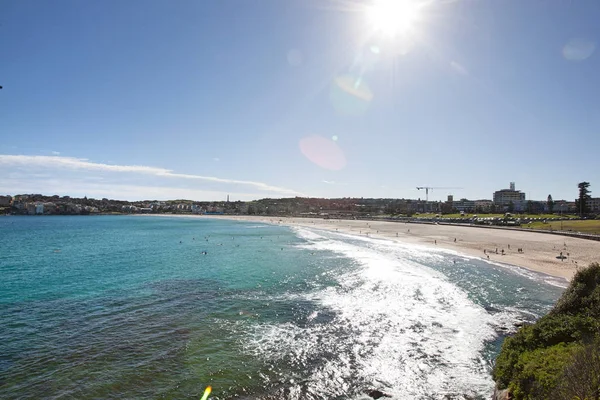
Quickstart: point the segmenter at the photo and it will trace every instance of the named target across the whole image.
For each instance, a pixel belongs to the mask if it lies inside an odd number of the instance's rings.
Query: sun
[[[410,32],[419,18],[420,8],[416,0],[373,0],[373,3],[367,9],[367,18],[369,23],[374,31],[389,37],[406,34]]]

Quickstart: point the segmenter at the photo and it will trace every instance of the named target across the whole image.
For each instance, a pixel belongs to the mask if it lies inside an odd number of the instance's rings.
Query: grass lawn
[[[562,230],[569,231],[587,233],[591,233],[600,234],[600,220],[577,220],[573,221],[562,221]],[[522,225],[522,227],[527,228],[545,230],[561,230],[561,221],[550,221],[547,223],[540,222],[534,222],[530,224]]]
[[[560,218],[560,215],[552,214],[520,214],[512,213],[512,218],[532,218],[545,219]],[[502,218],[506,215],[503,213],[483,214],[471,213],[469,214],[465,214],[462,218],[470,218],[474,215],[476,215],[480,218]],[[421,213],[419,214],[414,214],[412,218],[435,218],[435,216],[440,214],[432,213]],[[461,218],[461,214],[457,213],[451,214],[444,214],[439,217],[441,218]],[[577,218],[577,216],[573,215],[562,215],[563,218]]]

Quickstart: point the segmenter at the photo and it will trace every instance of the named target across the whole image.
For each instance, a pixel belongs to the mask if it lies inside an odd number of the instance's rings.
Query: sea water
[[[0,217],[0,399],[133,398],[198,399],[209,384],[213,387],[212,399],[365,399],[369,390],[379,390],[398,399],[486,399],[494,389],[490,370],[504,337],[515,330],[515,323],[532,321],[547,312],[563,291],[566,282],[511,266],[497,265],[449,251],[312,229],[219,219],[123,216],[81,216]]]

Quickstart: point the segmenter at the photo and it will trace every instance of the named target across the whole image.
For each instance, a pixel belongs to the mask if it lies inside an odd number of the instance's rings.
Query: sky
[[[532,200],[576,199],[578,182],[589,181],[592,196],[600,197],[600,0],[583,0],[254,0],[158,1],[152,0],[54,1],[0,1],[0,194],[36,193],[133,200],[151,199],[238,200],[299,196],[326,197],[425,198],[416,187],[433,186],[429,200],[445,200],[449,193],[456,198],[491,199],[494,191],[505,188],[512,182]]]

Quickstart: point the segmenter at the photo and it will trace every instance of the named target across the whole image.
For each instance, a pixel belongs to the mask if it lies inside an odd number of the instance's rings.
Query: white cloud
[[[56,156],[60,155],[60,152],[56,151],[52,151],[51,153]]]
[[[82,197],[120,199],[125,199],[133,201],[142,200],[163,200],[186,199],[201,201],[217,201],[224,200],[229,193],[231,201],[245,200],[253,200],[264,196],[260,193],[229,192],[226,194],[221,191],[201,190],[189,188],[155,186],[100,183],[96,181],[84,182],[79,181],[74,184],[70,181],[61,179],[52,178],[34,182],[17,182],[0,178],[0,187],[12,187],[12,194],[34,193],[66,195],[73,197]]]
[[[322,180],[322,182],[330,185],[346,185],[346,183],[343,183],[334,181]]]
[[[187,180],[193,180],[217,183],[226,185],[245,186],[258,191],[257,196],[261,197],[260,192],[264,192],[284,196],[294,196],[302,194],[294,190],[286,188],[269,185],[261,182],[214,177],[190,174],[176,173],[168,169],[148,166],[132,165],[120,165],[100,163],[93,162],[86,159],[70,157],[52,156],[18,155],[0,155],[0,166],[12,167],[39,171],[42,167],[45,173],[50,169],[64,170],[74,172],[87,171],[140,174],[162,178],[177,178]],[[83,178],[87,178],[86,174]]]

